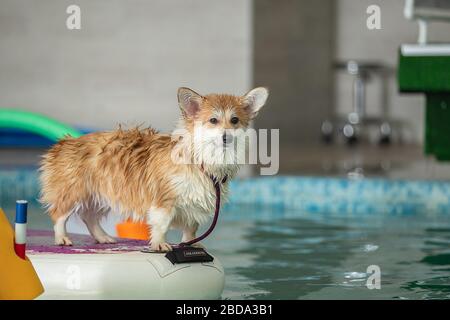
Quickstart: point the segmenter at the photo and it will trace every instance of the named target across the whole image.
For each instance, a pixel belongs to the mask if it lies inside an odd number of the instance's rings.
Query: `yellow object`
[[[34,299],[44,292],[44,289],[29,259],[24,260],[17,256],[14,250],[14,233],[8,220],[1,208],[0,209],[0,300],[23,300]]]
[[[116,225],[116,230],[118,237],[123,238],[133,239],[140,240],[149,240],[149,227],[146,223],[142,222],[138,223],[133,222],[130,220],[125,221],[127,222],[123,222]]]

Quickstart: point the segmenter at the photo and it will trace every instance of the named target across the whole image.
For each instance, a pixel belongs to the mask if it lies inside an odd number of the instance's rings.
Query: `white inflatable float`
[[[226,181],[227,176],[220,181],[211,176],[216,192],[216,204],[213,220],[208,230],[198,237],[173,248],[169,254],[148,252],[148,241],[120,239],[114,244],[96,244],[91,236],[71,234],[74,246],[54,246],[53,232],[33,230],[26,232],[27,201],[16,201],[16,239],[24,239],[19,243],[15,242],[15,251],[26,249],[26,254],[31,261],[46,291],[38,297],[42,299],[219,299],[224,289],[224,270],[219,261],[203,249],[190,246],[208,236],[213,230],[217,222],[220,208],[220,185]]]
[[[68,247],[54,246],[53,241],[53,233],[49,231],[28,230],[27,256],[32,262],[46,291],[37,299],[219,299],[224,289],[224,269],[216,257],[210,262],[178,263],[173,264],[163,253],[153,253],[143,252],[147,247],[147,241],[119,239],[117,244],[96,244],[90,236],[72,234],[71,238],[75,246]]]

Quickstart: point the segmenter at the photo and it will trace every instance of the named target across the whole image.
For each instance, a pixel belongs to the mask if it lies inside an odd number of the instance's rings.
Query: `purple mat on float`
[[[148,242],[144,240],[134,240],[130,239],[116,238],[117,243],[111,244],[102,244],[96,243],[94,239],[89,235],[73,234],[68,234],[73,243],[73,246],[58,246],[54,244],[54,234],[52,231],[40,230],[27,230],[27,254],[109,254],[113,254],[137,251],[140,251],[148,248]]]

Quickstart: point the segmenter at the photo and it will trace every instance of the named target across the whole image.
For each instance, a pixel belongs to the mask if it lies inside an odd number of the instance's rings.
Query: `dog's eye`
[[[217,118],[212,118],[208,121],[213,124],[217,124],[218,122]]]
[[[239,122],[239,118],[235,117],[232,117],[230,121],[232,124],[237,124]]]

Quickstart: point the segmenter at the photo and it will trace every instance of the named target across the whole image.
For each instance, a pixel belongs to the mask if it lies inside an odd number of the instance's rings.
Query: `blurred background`
[[[171,131],[179,115],[176,98],[177,87],[187,86],[201,93],[221,92],[241,94],[256,86],[267,86],[271,90],[268,103],[255,122],[255,128],[280,128],[280,174],[369,176],[373,175],[400,178],[449,179],[449,167],[424,154],[424,113],[425,99],[422,93],[399,94],[397,71],[400,46],[405,43],[417,43],[418,29],[416,21],[406,19],[404,15],[405,2],[388,0],[162,0],[54,1],[0,0],[0,108],[15,108],[40,113],[86,131],[113,129],[120,123],[128,125],[150,125],[162,131]],[[46,146],[38,144],[19,148],[5,142],[0,149],[0,164],[35,162]],[[429,40],[435,42],[450,41],[449,23],[436,22],[429,26]],[[69,30],[66,26],[66,7],[76,3],[81,9],[81,30]],[[380,7],[380,29],[371,29],[366,25],[370,14],[366,11],[371,4]]]
[[[77,129],[76,134],[125,126],[152,126],[164,132],[172,131],[179,116],[176,93],[179,86],[187,86],[200,93],[222,92],[240,95],[257,86],[266,86],[271,90],[268,102],[253,124],[258,129],[279,129],[279,177],[260,177],[257,165],[241,171],[241,176],[256,178],[234,179],[230,184],[230,200],[223,208],[218,227],[205,243],[225,265],[226,281],[223,298],[280,299],[448,299],[450,291],[450,219],[450,23],[450,0],[69,0],[0,0],[0,204],[12,222],[16,198],[30,200],[29,229],[51,230],[52,224],[37,199],[40,191],[37,168],[40,157],[65,131]],[[367,267],[375,264],[383,270],[383,290],[366,290]],[[81,9],[80,30],[67,28],[66,23],[73,13],[67,8],[75,4]],[[111,215],[102,225],[110,234],[121,236],[116,228],[121,216]],[[76,215],[68,224],[68,232],[87,233],[84,223]],[[176,233],[169,235],[169,241],[178,242],[180,237]],[[278,156],[273,149],[272,162]]]

